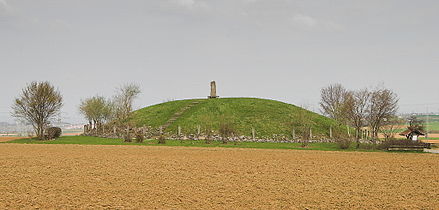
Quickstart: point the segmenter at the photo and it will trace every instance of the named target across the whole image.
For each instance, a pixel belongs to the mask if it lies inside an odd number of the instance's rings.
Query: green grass
[[[422,120],[426,123],[426,126],[430,132],[439,132],[439,115],[418,115],[417,117]]]
[[[176,140],[167,140],[165,144],[158,144],[157,140],[147,140],[143,143],[127,143],[120,139],[112,139],[95,137],[85,136],[65,136],[56,140],[44,141],[33,139],[20,139],[2,143],[36,144],[70,144],[93,145],[133,145],[156,146],[173,146],[196,147],[212,147],[235,148],[247,148],[270,149],[281,149],[304,150],[338,151],[355,151],[370,152],[374,151],[377,152],[382,150],[366,149],[355,149],[354,142],[349,149],[341,150],[336,143],[310,143],[307,147],[303,148],[300,143],[278,143],[246,142],[241,142],[237,143],[231,142],[224,144],[220,142],[214,141],[207,145],[204,141],[194,141],[188,140],[184,141]]]
[[[103,138],[87,136],[63,136],[58,139],[45,141],[46,140],[28,139],[19,139],[11,141],[5,142],[8,143],[14,143],[33,144],[73,144],[94,145],[123,145],[128,144],[123,142],[123,140],[119,139],[115,139]]]
[[[252,128],[256,129],[256,136],[260,138],[271,138],[275,135],[291,136],[293,126],[299,136],[301,132],[302,119],[306,119],[312,126],[313,136],[329,136],[329,130],[332,126],[334,133],[346,133],[346,128],[343,126],[340,127],[336,121],[293,105],[277,101],[264,99],[250,98],[220,98],[218,99],[197,99],[174,101],[164,103],[144,108],[134,112],[129,120],[133,124],[137,126],[151,126],[157,128],[165,124],[173,115],[184,107],[195,102],[200,102],[182,114],[174,123],[170,125],[166,131],[172,133],[176,133],[178,126],[181,126],[183,134],[195,134],[198,126],[201,126],[202,131],[210,127],[215,131],[219,130],[220,122],[224,122],[231,123],[239,135],[251,136]]]
[[[435,121],[433,122],[429,122],[427,126],[428,130],[433,132],[437,132],[435,133],[439,132],[439,121]]]

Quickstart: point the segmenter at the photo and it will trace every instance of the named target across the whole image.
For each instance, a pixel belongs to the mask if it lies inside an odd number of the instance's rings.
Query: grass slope
[[[328,136],[330,127],[334,127],[334,132],[345,132],[345,127],[340,128],[337,123],[333,120],[290,104],[272,100],[252,98],[221,98],[219,99],[197,99],[174,101],[164,103],[148,107],[135,111],[129,121],[137,126],[146,126],[158,127],[164,125],[173,115],[184,107],[189,105],[196,101],[200,102],[186,111],[172,124],[167,129],[168,132],[176,132],[178,125],[182,127],[183,133],[195,133],[198,125],[204,130],[209,127],[216,131],[219,129],[219,125],[221,121],[230,122],[240,135],[251,136],[252,127],[255,128],[257,137],[272,137],[276,134],[282,134],[286,136],[291,136],[293,126],[299,136],[301,132],[300,126],[304,118],[312,123],[313,136]]]

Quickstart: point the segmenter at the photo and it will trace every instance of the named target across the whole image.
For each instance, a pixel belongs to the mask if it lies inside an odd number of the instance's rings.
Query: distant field
[[[428,118],[427,115],[421,115],[417,118],[424,120],[427,124],[427,126],[428,130],[435,133],[439,133],[439,115],[428,115]],[[428,120],[428,124],[427,122]]]
[[[439,133],[439,122],[430,122],[427,127],[428,127],[429,131],[436,133]]]
[[[295,209],[436,209],[439,205],[439,155],[427,154],[303,151],[295,150],[245,149],[131,146],[73,145],[0,144],[0,209]]]

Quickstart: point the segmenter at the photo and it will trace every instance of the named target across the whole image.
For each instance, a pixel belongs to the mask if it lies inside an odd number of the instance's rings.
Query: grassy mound
[[[183,134],[195,134],[199,125],[203,133],[207,128],[217,132],[221,123],[230,123],[239,135],[251,136],[253,127],[256,132],[256,136],[262,138],[270,138],[274,135],[280,135],[291,137],[293,129],[298,137],[307,127],[311,126],[313,135],[317,137],[329,136],[330,127],[332,127],[334,133],[345,133],[343,125],[340,127],[336,121],[293,105],[277,101],[264,99],[250,98],[221,98],[217,99],[197,99],[173,101],[151,106],[135,111],[130,118],[130,122],[137,126],[146,126],[159,127],[168,124],[166,131],[171,133],[177,131],[177,127],[181,126]]]

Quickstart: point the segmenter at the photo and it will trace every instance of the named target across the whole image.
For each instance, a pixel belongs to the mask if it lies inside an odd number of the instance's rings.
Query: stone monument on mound
[[[214,81],[213,80],[210,84],[211,87],[210,96],[208,96],[209,99],[213,98],[217,98],[220,96],[217,96],[216,89],[216,82]]]

